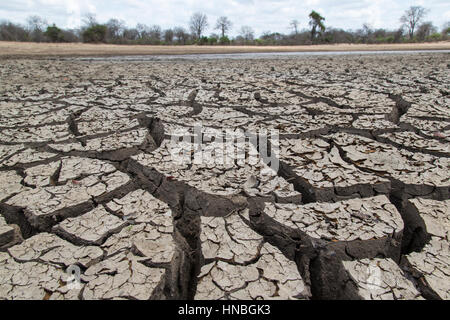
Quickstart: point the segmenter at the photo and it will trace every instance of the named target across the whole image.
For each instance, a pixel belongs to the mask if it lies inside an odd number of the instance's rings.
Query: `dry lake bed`
[[[450,299],[450,53],[415,53],[296,56],[292,55],[254,58],[188,59],[79,59],[75,58],[3,59],[0,63],[0,299],[403,299]],[[234,149],[241,157],[233,158]]]

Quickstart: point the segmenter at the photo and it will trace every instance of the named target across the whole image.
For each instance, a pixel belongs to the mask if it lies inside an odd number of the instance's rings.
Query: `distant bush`
[[[395,37],[394,36],[390,36],[385,38],[387,43],[394,43],[395,41]]]
[[[208,44],[208,37],[204,36],[202,36],[202,37],[196,40],[196,44],[199,45],[204,45]]]
[[[44,34],[47,37],[49,41],[54,42],[64,42],[65,40],[63,31],[54,24],[52,26],[48,26],[47,29]]]
[[[430,40],[434,41],[438,41],[442,40],[442,35],[439,33],[434,33],[430,35],[429,38]]]
[[[72,43],[81,41],[80,40],[80,38],[78,34],[78,30],[62,30],[62,33],[64,41],[65,42]]]
[[[230,44],[231,41],[230,40],[227,36],[223,36],[225,37],[221,37],[219,40],[219,43],[222,45],[226,45]]]
[[[216,37],[209,37],[208,39],[208,43],[209,45],[213,45],[217,44],[218,40]]]
[[[264,45],[264,40],[259,39],[255,39],[255,44],[258,45]]]
[[[107,26],[105,25],[96,24],[84,30],[82,34],[83,40],[85,42],[93,43],[97,43],[106,42]]]
[[[384,43],[394,43],[395,41],[395,37],[393,36],[389,36],[385,37],[379,36],[381,37],[377,37],[375,43],[381,44]]]

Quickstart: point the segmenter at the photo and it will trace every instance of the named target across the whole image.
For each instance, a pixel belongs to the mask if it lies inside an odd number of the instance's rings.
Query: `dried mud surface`
[[[377,299],[450,299],[450,108],[450,64],[449,53],[390,56],[309,57],[285,59],[113,63],[108,61],[4,60],[0,68],[0,299]],[[273,171],[259,144],[248,144],[244,153],[256,156],[254,163],[223,163],[207,162],[184,164],[173,160],[170,153],[171,140],[182,128],[193,134],[195,124],[201,122],[205,129],[237,129],[253,136],[263,129],[276,129],[280,133],[276,157],[279,167]],[[214,138],[193,149],[189,143],[180,147],[193,156],[224,147]]]

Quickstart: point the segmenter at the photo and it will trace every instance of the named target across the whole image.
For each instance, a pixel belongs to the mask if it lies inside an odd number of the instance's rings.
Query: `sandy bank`
[[[34,43],[4,42],[0,41],[0,57],[46,57],[50,56],[54,57],[65,56],[105,56],[128,55],[167,55],[200,54],[249,53],[268,52],[300,52],[355,51],[388,51],[411,50],[450,50],[450,41],[434,43],[408,44],[386,44],[376,45],[354,44],[320,45],[310,46],[188,46],[161,46],[127,45],[91,44],[74,43],[66,44]]]

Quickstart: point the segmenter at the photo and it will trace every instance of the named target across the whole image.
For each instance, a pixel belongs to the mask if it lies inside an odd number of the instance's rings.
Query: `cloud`
[[[134,26],[138,23],[143,23],[149,25],[157,24],[164,28],[188,25],[190,16],[195,12],[200,11],[208,15],[209,23],[208,33],[215,32],[214,27],[216,19],[223,15],[228,16],[233,22],[232,35],[236,35],[241,26],[246,25],[251,26],[258,35],[265,31],[289,33],[289,22],[294,19],[300,20],[300,28],[308,28],[308,15],[313,9],[321,13],[326,19],[326,25],[346,29],[359,29],[363,23],[368,23],[377,28],[397,29],[400,25],[399,19],[403,12],[411,5],[422,5],[430,10],[427,19],[440,27],[450,19],[450,5],[448,0],[418,0],[414,1],[402,0],[398,1],[386,0],[306,0],[301,2],[297,0],[213,0],[209,1],[191,0],[43,0],[9,0],[0,2],[0,21],[2,17],[15,22],[25,22],[28,15],[39,15],[45,18],[50,22],[66,28],[74,28],[80,25],[83,14],[90,12],[96,14],[99,21],[104,22],[111,18],[117,18],[125,21],[128,26]]]

